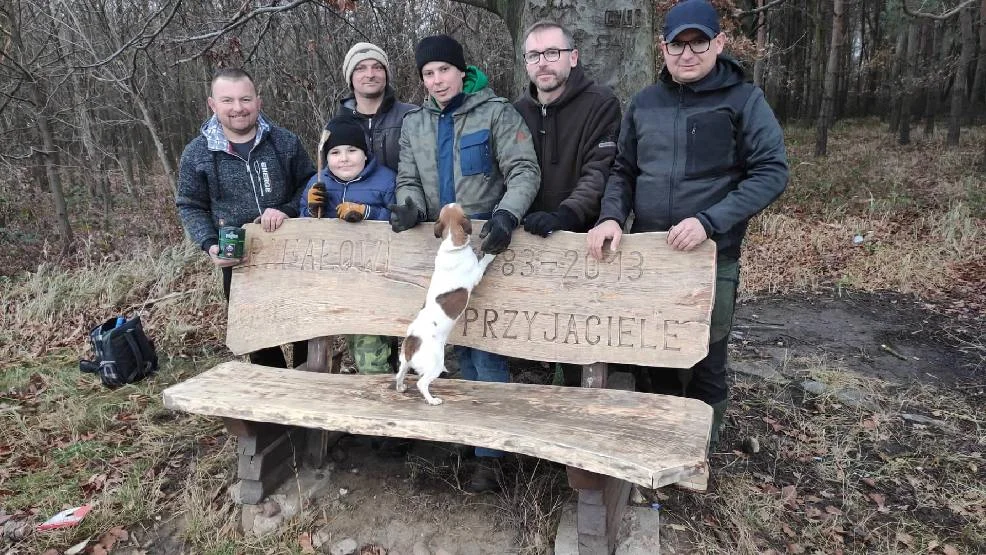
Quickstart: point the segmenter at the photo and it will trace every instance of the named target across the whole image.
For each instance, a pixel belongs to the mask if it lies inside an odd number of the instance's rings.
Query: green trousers
[[[376,335],[348,335],[347,340],[347,345],[356,364],[357,369],[360,374],[384,374],[392,372],[389,360],[391,356],[391,341],[389,337]]]

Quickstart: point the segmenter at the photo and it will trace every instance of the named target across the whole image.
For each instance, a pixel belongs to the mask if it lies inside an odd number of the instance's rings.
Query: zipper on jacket
[[[669,227],[676,224],[673,220],[673,192],[675,187],[678,156],[678,144],[679,142],[677,133],[679,118],[681,113],[683,100],[683,86],[678,85],[678,104],[676,108],[674,121],[673,138],[674,144],[673,155],[668,197],[668,219]]]
[[[541,145],[541,155],[543,159],[547,159],[547,155],[546,150],[547,146],[546,135],[546,129],[547,110],[545,105],[539,103],[541,113],[542,117],[539,133]]]
[[[251,170],[249,160],[244,161],[246,168],[247,173],[250,180],[258,210],[258,215],[262,216],[263,212],[259,202],[259,198],[255,181]]]

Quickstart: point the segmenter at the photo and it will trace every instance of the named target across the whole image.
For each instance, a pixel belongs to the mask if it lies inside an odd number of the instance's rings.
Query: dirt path
[[[836,360],[854,372],[891,381],[916,381],[941,385],[968,384],[977,380],[983,382],[984,362],[974,349],[959,344],[955,328],[962,325],[923,308],[924,303],[902,296],[853,293],[840,297],[815,295],[764,298],[738,305],[735,318],[732,345],[740,359],[761,356],[777,356],[777,347],[789,350],[788,356],[824,356]]]

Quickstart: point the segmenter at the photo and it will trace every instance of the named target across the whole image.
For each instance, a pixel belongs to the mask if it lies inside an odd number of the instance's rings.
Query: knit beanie
[[[378,61],[383,65],[389,76],[389,62],[386,53],[379,47],[371,43],[361,42],[352,46],[345,56],[342,68],[345,80],[347,85],[352,89],[352,76],[357,65],[364,60],[371,59]]]
[[[461,44],[451,37],[446,35],[437,35],[424,38],[418,44],[415,51],[415,60],[420,76],[423,66],[430,62],[440,61],[449,63],[462,71],[466,71],[466,64]]]
[[[323,147],[323,155],[335,147],[345,145],[354,146],[362,150],[369,157],[368,149],[365,135],[363,129],[358,123],[347,117],[338,117],[331,120],[326,124],[326,128],[330,133],[329,139],[325,143]]]

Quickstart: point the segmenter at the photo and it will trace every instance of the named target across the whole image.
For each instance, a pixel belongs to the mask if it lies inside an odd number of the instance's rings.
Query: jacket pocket
[[[688,177],[699,177],[722,172],[733,166],[735,155],[735,144],[733,124],[730,114],[724,111],[711,111],[692,115],[687,118],[687,128],[686,173]]]
[[[492,169],[492,159],[490,145],[490,132],[487,128],[479,131],[464,135],[460,138],[460,169],[462,176],[468,176],[480,174],[489,175]]]

